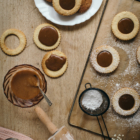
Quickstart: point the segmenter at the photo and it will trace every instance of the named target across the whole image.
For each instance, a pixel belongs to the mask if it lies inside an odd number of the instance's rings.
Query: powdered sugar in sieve
[[[87,109],[91,110],[95,110],[101,106],[103,102],[102,93],[101,95],[100,91],[96,90],[90,90],[86,91],[83,97],[82,101],[82,105]]]

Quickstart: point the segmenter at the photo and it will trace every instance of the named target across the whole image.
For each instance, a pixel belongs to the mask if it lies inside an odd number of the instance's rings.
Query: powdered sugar
[[[82,105],[86,108],[90,110],[95,110],[100,107],[103,102],[103,100],[102,96],[100,92],[96,90],[88,90],[84,95],[82,101]]]

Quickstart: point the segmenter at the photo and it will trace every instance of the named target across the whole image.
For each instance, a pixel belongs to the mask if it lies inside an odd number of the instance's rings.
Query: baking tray
[[[116,0],[118,1],[111,0],[107,0],[98,26],[97,31],[92,44],[81,78],[73,103],[68,119],[68,123],[72,126],[92,133],[102,136],[102,134],[99,126],[96,117],[92,117],[87,115],[82,112],[79,106],[78,102],[79,96],[85,89],[85,83],[91,83],[92,87],[99,88],[105,91],[109,96],[111,100],[115,92],[124,87],[130,87],[134,89],[139,93],[140,89],[140,67],[136,59],[136,51],[140,44],[140,31],[134,40],[128,41],[120,41],[112,34],[111,29],[111,23],[115,15],[120,12],[125,11],[130,11],[134,13],[140,21],[140,2],[133,0]],[[103,115],[110,135],[112,138],[114,134],[123,134],[124,136],[123,140],[140,140],[140,113],[139,109],[138,112],[132,116],[128,117],[121,117],[113,110],[111,101],[111,105],[108,111]],[[110,74],[103,75],[95,71],[92,67],[89,61],[91,55],[94,48],[102,45],[108,45],[114,47],[119,53],[121,61],[117,70]],[[101,118],[100,119],[102,128],[106,137],[107,135],[103,124]]]

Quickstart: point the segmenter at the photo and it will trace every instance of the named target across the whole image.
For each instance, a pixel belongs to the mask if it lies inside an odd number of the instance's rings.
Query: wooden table
[[[4,77],[8,70],[16,65],[21,64],[30,64],[37,67],[42,71],[41,65],[41,61],[46,52],[41,50],[37,48],[33,41],[33,33],[35,29],[39,24],[43,23],[50,22],[43,17],[35,6],[34,1],[32,0],[0,0],[0,36],[7,29],[14,28],[18,29],[24,32],[27,38],[27,43],[26,48],[20,55],[12,57],[5,55],[0,49],[0,126],[19,132],[31,137],[35,140],[44,140],[51,136],[50,135],[46,128],[40,121],[37,117],[34,111],[34,107],[26,109],[19,108],[10,103],[6,98],[3,92],[3,88],[2,86]],[[44,99],[38,105],[43,108],[45,112],[47,112],[53,122],[59,127],[65,125],[73,134],[76,140],[97,140],[97,136],[77,129],[69,126],[67,122],[69,112],[71,107],[82,72],[90,49],[99,21],[105,2],[104,0],[103,4],[97,14],[96,14],[89,20],[84,23],[72,27],[56,26],[60,29],[62,37],[61,44],[57,49],[62,51],[67,55],[69,64],[68,68],[65,74],[61,77],[57,79],[52,79],[46,76],[46,79],[48,83],[47,95],[53,103],[53,106],[49,107]],[[11,36],[6,39],[6,44],[11,48],[15,48],[19,44],[18,40],[15,36]],[[98,139],[102,139],[99,136]]]

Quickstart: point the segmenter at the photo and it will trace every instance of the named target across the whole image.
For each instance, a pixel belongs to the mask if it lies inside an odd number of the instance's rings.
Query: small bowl
[[[31,107],[37,104],[43,99],[43,95],[40,93],[35,97],[32,99],[26,100],[19,98],[13,94],[12,90],[11,89],[11,81],[14,74],[19,71],[24,70],[32,70],[36,72],[40,78],[42,83],[42,87],[41,88],[44,92],[45,94],[47,90],[47,83],[43,74],[40,70],[35,67],[31,65],[24,64],[22,65],[18,65],[9,70],[5,77],[4,78],[3,87],[4,93],[8,100],[14,105],[19,107],[26,108]]]
[[[91,84],[90,83],[86,83],[85,86],[86,90],[83,91],[79,97],[79,105],[82,111],[88,115],[93,116],[99,116],[104,114],[108,109],[110,105],[110,100],[108,96],[103,90],[96,88],[92,88]],[[89,91],[90,90],[97,90],[102,94],[103,102],[101,106],[95,110],[90,110],[85,108],[82,104],[82,100],[84,96],[84,93],[85,95],[87,91]],[[87,88],[87,85],[91,86],[89,87],[91,88]]]

